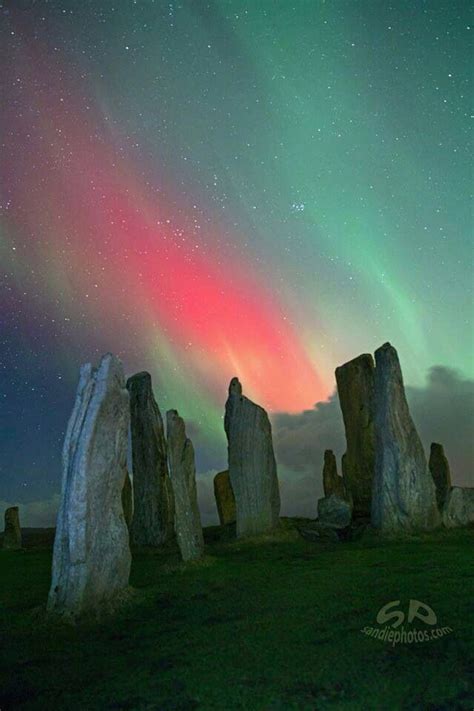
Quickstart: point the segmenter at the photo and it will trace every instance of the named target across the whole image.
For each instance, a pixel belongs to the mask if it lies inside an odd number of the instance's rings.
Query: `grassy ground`
[[[181,566],[175,551],[136,550],[130,582],[139,592],[133,602],[113,618],[71,626],[47,623],[38,608],[46,599],[49,584],[51,553],[47,538],[30,540],[29,547],[19,552],[0,551],[0,709],[38,709],[52,711],[66,709],[199,710],[384,709],[474,709],[473,560],[474,530],[442,531],[424,537],[382,543],[369,533],[356,541],[333,544],[311,543],[301,539],[288,520],[281,535],[258,542],[225,542],[219,529],[207,529],[207,558],[200,564]],[[452,628],[453,632],[433,641],[395,646],[360,633],[362,628],[375,625],[376,612],[386,603],[398,599],[406,612],[411,597],[429,604],[437,614],[439,626]]]

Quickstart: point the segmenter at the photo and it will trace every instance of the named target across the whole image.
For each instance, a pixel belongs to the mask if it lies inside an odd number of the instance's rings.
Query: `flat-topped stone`
[[[228,398],[226,403],[224,424],[228,442],[229,475],[236,502],[236,532],[238,537],[261,534],[270,531],[276,527],[279,520],[280,498],[276,464],[273,448],[271,424],[264,409],[250,400],[242,394],[242,386],[237,378],[233,378],[230,383]]]
[[[347,448],[342,460],[342,475],[346,492],[352,498],[355,516],[370,516],[375,457],[374,410],[374,362],[371,354],[363,354],[337,368],[335,372],[339,399],[345,428]]]

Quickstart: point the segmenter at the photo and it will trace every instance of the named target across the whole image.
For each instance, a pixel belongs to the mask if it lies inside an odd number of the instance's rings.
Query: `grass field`
[[[56,709],[199,710],[384,709],[474,709],[474,530],[443,531],[398,542],[382,542],[369,532],[356,541],[333,544],[306,542],[292,528],[295,522],[287,520],[280,535],[259,541],[233,542],[217,528],[206,529],[207,555],[202,563],[182,566],[175,551],[135,550],[130,584],[138,591],[126,608],[101,622],[84,622],[74,627],[48,622],[42,611],[49,587],[51,554],[47,536],[30,536],[25,549],[17,552],[0,551],[1,607],[0,709]],[[421,600],[435,610],[439,626],[453,629],[438,640],[395,646],[363,634],[360,629],[374,625],[378,610],[389,601],[400,600],[400,609],[407,611],[409,599]],[[427,629],[422,621],[405,626]]]

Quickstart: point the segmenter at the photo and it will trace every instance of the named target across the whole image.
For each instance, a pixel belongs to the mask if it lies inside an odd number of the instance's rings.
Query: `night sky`
[[[61,444],[73,402],[79,366],[111,350],[122,358],[127,373],[150,370],[161,411],[176,407],[185,418],[197,452],[200,478],[227,466],[222,417],[229,379],[237,374],[246,394],[272,413],[286,508],[291,512],[298,500],[294,482],[318,478],[322,464],[310,441],[328,432],[324,446],[344,451],[335,400],[313,407],[333,395],[334,367],[389,340],[397,348],[413,402],[423,400],[418,422],[426,446],[434,438],[460,442],[451,448],[454,480],[472,482],[464,427],[472,427],[473,357],[471,170],[471,3],[467,1],[275,0],[162,2],[158,0],[14,0],[0,2],[1,149],[0,162],[0,244],[1,278],[0,385],[1,407],[0,502],[41,504],[59,493]],[[315,432],[306,425],[329,411],[334,424]],[[449,409],[435,416],[428,402],[433,393]]]

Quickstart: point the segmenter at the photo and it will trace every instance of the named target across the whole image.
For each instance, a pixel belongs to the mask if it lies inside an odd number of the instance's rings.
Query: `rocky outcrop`
[[[197,559],[203,555],[204,547],[202,528],[197,499],[194,450],[191,440],[186,437],[185,423],[176,410],[169,410],[167,414],[167,434],[169,465],[171,483],[173,488],[175,507],[175,526],[176,536],[183,560],[187,561]]]
[[[230,480],[229,472],[227,470],[218,473],[214,478],[214,492],[220,523],[221,525],[225,525],[233,523],[236,521],[236,508],[235,499]]]
[[[333,494],[340,498],[345,498],[345,489],[342,477],[338,475],[336,458],[332,450],[325,450],[324,455],[323,478],[323,485],[325,497],[329,497]]]
[[[428,469],[423,447],[410,414],[405,394],[401,370],[396,350],[387,342],[375,352],[376,367],[375,372],[375,468],[372,501],[372,524],[383,531],[394,533],[419,529],[430,529],[439,524],[439,516],[433,480]]]
[[[153,394],[151,376],[146,372],[140,372],[130,377],[127,382],[127,388],[130,394],[131,430],[134,500],[134,511],[131,529],[131,541],[133,545],[142,545],[159,546],[174,537],[174,505],[171,484],[168,472],[166,442],[161,414]]]
[[[374,414],[374,365],[372,356],[368,354],[363,354],[339,367],[335,371],[339,400],[342,412],[346,436],[347,448],[342,460],[342,475],[346,491],[352,498],[355,516],[369,516],[370,514],[375,457]]]
[[[448,493],[442,515],[444,525],[449,528],[466,526],[470,524],[474,524],[474,487],[452,487]]]
[[[128,533],[123,513],[121,496],[125,478],[129,419],[129,397],[125,385],[122,364],[116,357],[108,354],[103,357],[97,370],[89,364],[82,367],[73,411],[68,424],[63,449],[63,468],[61,497],[56,530],[53,557],[52,580],[48,603],[48,610],[64,616],[74,616],[90,611],[95,611],[108,604],[128,585],[131,558],[128,541]]]
[[[432,443],[430,450],[429,467],[435,486],[437,503],[440,510],[442,510],[445,504],[447,496],[451,487],[451,477],[449,464],[444,452],[443,446],[438,443]]]
[[[128,469],[125,470],[124,484],[122,490],[122,496],[121,494],[123,511],[126,524],[129,531],[130,532],[131,525],[133,517],[133,494],[132,485],[128,471]]]
[[[265,410],[242,395],[242,386],[237,378],[233,378],[230,383],[228,399],[226,403],[224,424],[228,442],[228,458],[230,479],[236,502],[236,532],[238,537],[260,534],[274,529],[279,522],[280,499],[276,465],[273,448],[271,425]]]
[[[5,524],[3,540],[3,548],[9,550],[17,550],[22,548],[22,537],[19,518],[19,508],[15,506],[16,507],[10,507],[5,510]]]
[[[349,501],[334,494],[332,494],[318,500],[318,522],[326,526],[334,528],[345,528],[351,524],[352,516],[352,507]]]

